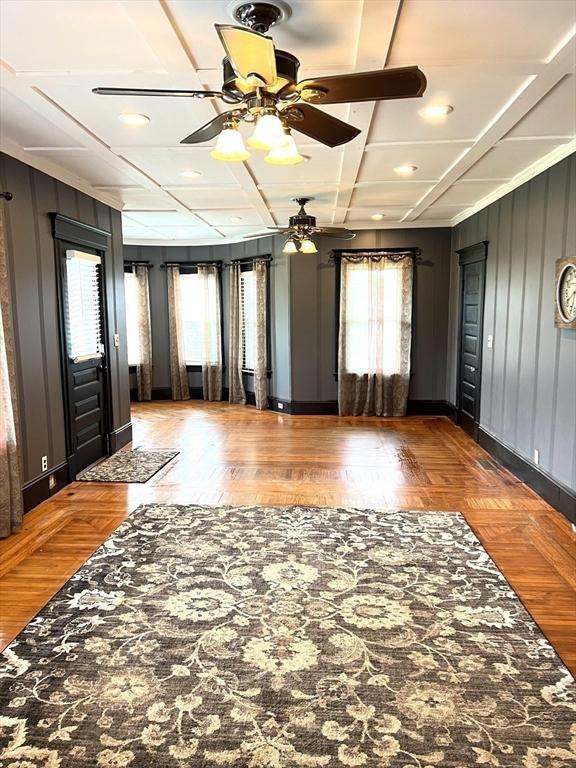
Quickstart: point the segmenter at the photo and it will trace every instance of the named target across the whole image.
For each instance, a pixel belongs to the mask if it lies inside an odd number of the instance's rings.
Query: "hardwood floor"
[[[293,504],[461,511],[499,567],[567,665],[576,672],[576,541],[568,522],[515,477],[496,465],[478,463],[489,456],[445,417],[392,419],[284,416],[247,407],[194,401],[185,403],[159,402],[136,405],[133,410],[134,446],[180,450],[180,455],[144,485],[108,484],[75,482],[26,515],[23,530],[0,543],[0,646],[4,648],[135,507],[142,503],[161,501],[213,504]]]

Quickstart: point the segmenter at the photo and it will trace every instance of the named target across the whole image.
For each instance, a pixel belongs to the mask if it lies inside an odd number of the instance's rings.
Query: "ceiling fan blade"
[[[205,99],[222,98],[223,94],[221,92],[211,91],[183,90],[150,89],[128,88],[117,88],[100,87],[91,89],[93,93],[101,95],[116,95],[139,96],[156,96],[187,97]]]
[[[289,127],[302,133],[328,146],[333,147],[346,143],[358,136],[361,131],[353,126],[338,119],[307,104],[300,104],[289,107],[281,113],[283,120]]]
[[[223,129],[225,125],[230,119],[230,112],[225,112],[218,115],[209,122],[179,142],[182,144],[195,144],[208,141],[216,137]]]
[[[341,75],[314,78],[302,81],[296,86],[303,100],[319,104],[345,103],[419,97],[424,93],[427,83],[426,78],[422,71],[416,66]]]
[[[275,51],[272,39],[266,36],[248,29],[234,26],[216,24],[215,27],[234,72],[243,79],[254,85],[259,85],[263,83],[269,86],[273,85],[277,78]]]
[[[331,237],[346,240],[350,240],[356,237],[356,233],[344,228],[321,228],[316,228],[318,234],[327,237]]]

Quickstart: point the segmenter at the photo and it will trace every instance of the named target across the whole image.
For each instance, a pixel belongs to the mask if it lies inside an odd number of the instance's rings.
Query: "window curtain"
[[[338,398],[340,415],[404,416],[407,408],[410,371],[413,261],[410,257],[394,260],[385,257],[378,260],[369,258],[351,261],[341,259],[340,323],[338,361]]]
[[[7,260],[4,242],[4,230],[2,210],[0,205],[0,537],[6,537],[20,528],[23,517],[23,505],[21,491],[21,478],[18,445],[18,415],[16,397],[16,384],[14,354],[7,269]]]
[[[254,264],[256,287],[256,319],[255,352],[254,384],[255,396],[256,409],[263,410],[268,408],[267,382],[267,327],[267,284],[268,274],[267,263],[257,260]]]
[[[217,267],[213,265],[198,265],[198,275],[202,282],[202,292],[204,307],[204,320],[202,326],[202,342],[201,351],[203,395],[204,400],[213,401],[218,401],[222,399],[222,356],[220,290]]]
[[[169,332],[169,343],[172,400],[190,400],[190,395],[184,349],[184,334],[181,310],[180,275],[179,265],[170,265],[166,266],[167,280],[168,302]]]
[[[241,290],[240,281],[240,263],[231,263],[229,275],[230,282],[229,291],[230,298],[229,337],[229,403],[246,404],[246,397],[242,376],[243,355],[242,318],[242,311],[240,295]]]
[[[148,268],[142,265],[136,265],[135,270],[137,301],[137,328],[139,355],[139,360],[136,366],[137,379],[138,401],[151,401],[152,383],[152,350],[150,304]]]

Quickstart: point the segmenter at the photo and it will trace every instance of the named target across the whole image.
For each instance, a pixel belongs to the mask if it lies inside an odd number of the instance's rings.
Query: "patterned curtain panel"
[[[139,361],[136,366],[138,395],[139,400],[151,400],[152,382],[152,349],[150,303],[148,268],[142,265],[136,265],[135,272],[137,296],[137,325],[139,356]]]
[[[267,381],[267,311],[267,284],[268,274],[267,263],[256,261],[254,267],[256,282],[256,317],[255,350],[254,383],[256,409],[263,410],[268,408]]]
[[[230,266],[230,301],[229,334],[229,402],[243,404],[247,403],[242,377],[243,354],[242,341],[242,311],[240,295],[240,265],[233,262]]]
[[[173,400],[186,400],[190,399],[188,379],[184,349],[184,333],[181,309],[180,272],[178,265],[168,265],[166,269],[167,275],[168,305],[169,327],[171,386]]]
[[[18,433],[18,417],[16,397],[16,382],[9,292],[2,211],[0,205],[0,537],[5,537],[20,528],[23,516],[23,507],[21,491],[21,477],[17,437]]]
[[[413,260],[409,257],[394,261],[383,257],[381,260],[341,261],[340,324],[338,366],[338,398],[340,415],[404,416],[407,406],[410,371]]]
[[[220,283],[218,277],[218,271],[216,265],[198,265],[198,276],[202,283],[201,294],[203,298],[203,320],[201,332],[201,344],[203,396],[204,400],[217,401],[222,400],[222,378],[223,366],[222,362],[221,313]]]

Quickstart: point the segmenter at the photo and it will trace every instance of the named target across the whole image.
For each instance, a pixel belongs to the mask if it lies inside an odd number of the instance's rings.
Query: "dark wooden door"
[[[95,250],[85,246],[79,247],[69,243],[61,242],[59,251],[60,265],[60,290],[63,370],[65,390],[64,394],[67,419],[69,476],[73,478],[76,474],[108,454],[108,391],[106,349],[104,342],[105,334],[105,320],[103,288],[102,256]]]
[[[461,308],[459,338],[459,361],[457,386],[458,424],[469,434],[477,440],[480,412],[481,381],[482,371],[482,341],[484,304],[485,270],[487,250],[487,243],[483,242],[458,251],[461,274],[461,291],[460,304]]]

